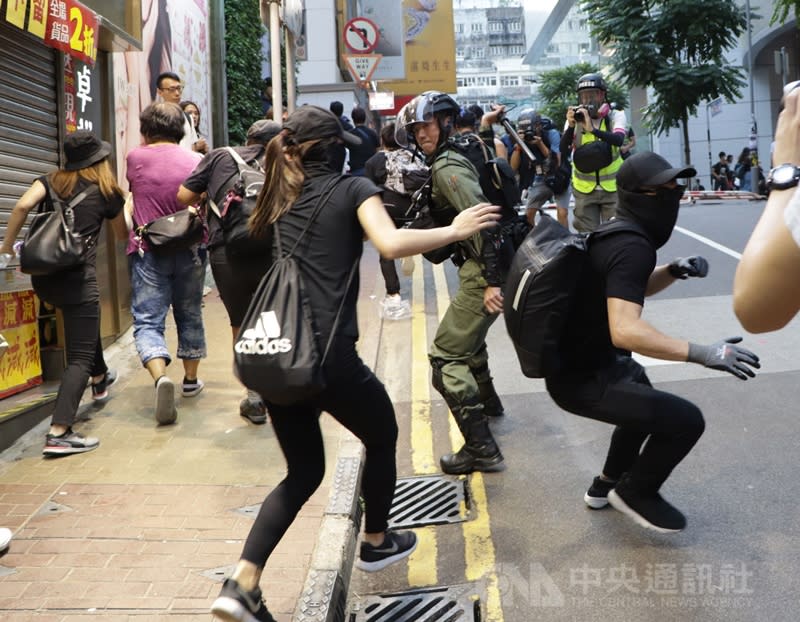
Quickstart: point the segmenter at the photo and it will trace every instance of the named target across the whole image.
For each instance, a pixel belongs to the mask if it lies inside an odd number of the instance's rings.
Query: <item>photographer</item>
[[[518,120],[518,133],[536,159],[532,161],[519,145],[514,145],[510,161],[511,166],[519,175],[519,184],[521,188],[528,189],[527,198],[527,219],[532,225],[537,210],[555,195],[558,221],[564,226],[568,227],[569,175],[559,174],[561,159],[559,149],[560,135],[548,118],[544,117],[531,108],[521,110]]]
[[[607,88],[603,77],[598,73],[590,73],[580,77],[577,87],[579,105],[567,108],[566,123],[560,151],[567,154],[572,149],[572,186],[575,199],[574,216],[574,226],[580,232],[594,231],[601,222],[609,221],[615,214],[617,202],[616,174],[623,161],[619,152],[627,133],[627,121],[623,111],[612,110],[606,99]]]

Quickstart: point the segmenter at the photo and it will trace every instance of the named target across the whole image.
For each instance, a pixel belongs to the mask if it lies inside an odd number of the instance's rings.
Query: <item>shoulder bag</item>
[[[135,227],[134,232],[141,249],[141,241],[145,240],[152,251],[156,253],[168,254],[189,248],[197,244],[202,240],[203,232],[203,221],[200,213],[192,209],[186,208],[174,213],[155,219],[147,224]]]
[[[46,275],[77,267],[85,263],[85,255],[95,241],[88,236],[81,236],[74,231],[74,214],[73,209],[89,195],[99,188],[94,184],[77,195],[65,207],[61,198],[45,183],[53,210],[46,210],[46,199],[40,203],[39,210],[31,222],[20,252],[20,269],[23,273],[31,275]]]

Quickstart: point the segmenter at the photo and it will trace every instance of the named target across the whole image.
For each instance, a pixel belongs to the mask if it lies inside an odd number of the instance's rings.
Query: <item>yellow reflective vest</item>
[[[572,182],[573,190],[586,194],[591,193],[597,185],[601,186],[606,192],[617,192],[616,178],[617,172],[623,161],[619,151],[618,147],[611,145],[613,158],[611,163],[607,166],[595,172],[583,172],[577,169],[574,163],[572,165]],[[587,144],[601,139],[597,138],[594,134],[582,132],[580,145]],[[607,129],[609,125],[608,119],[605,119]],[[601,122],[601,129],[604,124]]]

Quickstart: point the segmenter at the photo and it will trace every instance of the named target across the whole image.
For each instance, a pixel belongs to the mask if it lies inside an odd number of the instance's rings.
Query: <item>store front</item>
[[[66,133],[80,129],[91,130],[104,140],[114,143],[114,125],[110,52],[136,50],[141,36],[140,2],[107,1],[82,4],[74,0],[18,0],[4,3],[0,10],[0,227],[3,233],[14,205],[35,179],[56,169],[62,161],[60,142]],[[64,366],[63,331],[57,315],[37,300],[32,291],[29,278],[21,273],[16,260],[0,273],[0,331],[9,345],[0,362],[0,399],[22,392],[45,381],[58,379]],[[112,342],[130,326],[129,305],[129,286],[123,245],[114,241],[107,226],[98,243],[97,270],[102,309],[101,334],[104,344]]]

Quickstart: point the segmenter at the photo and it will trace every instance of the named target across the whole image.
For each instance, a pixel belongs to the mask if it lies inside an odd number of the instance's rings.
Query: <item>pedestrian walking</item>
[[[109,385],[115,381],[116,374],[107,368],[100,339],[100,297],[96,274],[97,241],[104,220],[110,220],[116,237],[123,239],[128,235],[123,213],[124,197],[110,166],[111,145],[87,131],[80,130],[66,136],[64,143],[65,162],[62,168],[50,174],[37,178],[16,204],[9,219],[0,253],[12,255],[14,242],[31,210],[38,205],[53,210],[51,192],[65,204],[85,193],[85,197],[74,206],[74,231],[90,240],[83,263],[75,268],[31,277],[33,289],[40,299],[58,308],[63,315],[67,365],[63,373],[43,451],[44,456],[59,456],[91,451],[99,445],[99,440],[74,431],[73,426],[80,401],[90,379],[93,400],[107,400]]]

